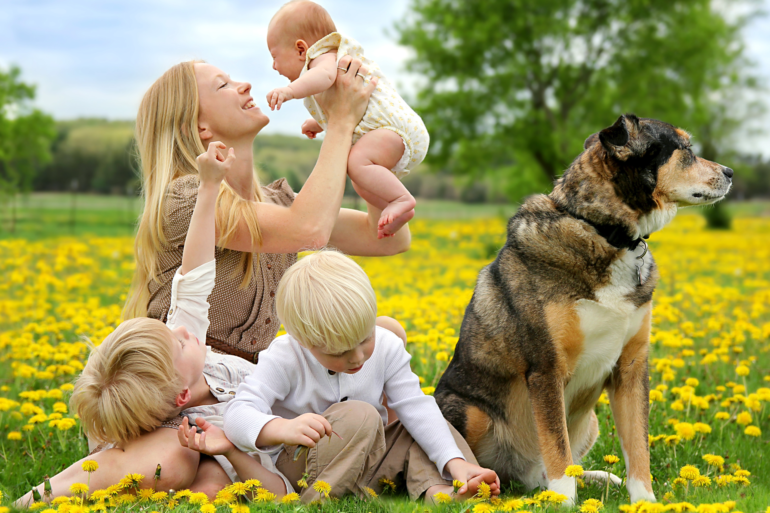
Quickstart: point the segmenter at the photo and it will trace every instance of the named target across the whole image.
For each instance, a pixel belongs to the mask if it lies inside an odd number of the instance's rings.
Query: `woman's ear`
[[[202,142],[205,142],[213,138],[213,134],[206,125],[200,125],[198,126],[199,136]]]
[[[175,403],[177,407],[184,407],[188,403],[189,403],[192,398],[191,392],[189,388],[185,388],[184,390],[177,395],[175,399]]]
[[[295,51],[297,52],[297,56],[303,61],[306,59],[307,51],[309,48],[308,44],[304,40],[300,39],[295,42]]]

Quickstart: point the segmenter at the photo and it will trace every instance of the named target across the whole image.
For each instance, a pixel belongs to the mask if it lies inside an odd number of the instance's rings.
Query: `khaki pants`
[[[319,493],[312,488],[315,481],[326,481],[331,487],[331,495],[337,497],[352,493],[360,497],[369,496],[364,488],[369,487],[379,494],[382,490],[379,480],[385,478],[405,487],[411,499],[416,501],[430,486],[452,483],[442,478],[436,466],[398,420],[385,427],[378,411],[370,404],[359,401],[348,401],[332,405],[323,414],[343,440],[333,434],[331,438],[324,438],[312,449],[302,454],[297,461],[292,461],[297,446],[287,446],[280,454],[276,463],[277,468],[295,485],[306,470],[308,487],[300,491],[301,501],[308,503],[320,498]],[[449,424],[450,430],[458,447],[469,463],[478,464],[468,445],[459,433]]]

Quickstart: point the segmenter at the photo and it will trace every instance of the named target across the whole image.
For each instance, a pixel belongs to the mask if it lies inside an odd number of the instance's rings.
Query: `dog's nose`
[[[723,174],[728,178],[730,179],[733,177],[734,173],[734,172],[731,168],[722,166],[722,170]]]

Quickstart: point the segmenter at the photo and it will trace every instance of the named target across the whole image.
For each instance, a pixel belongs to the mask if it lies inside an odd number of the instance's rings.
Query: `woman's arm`
[[[351,144],[353,130],[364,114],[371,93],[376,86],[375,78],[367,83],[355,76],[362,63],[345,56],[339,62],[341,68],[349,67],[347,72],[338,69],[339,75],[333,86],[319,96],[329,120],[327,131],[316,166],[290,208],[264,203],[255,203],[263,240],[261,245],[253,244],[245,221],[240,222],[235,237],[227,244],[226,248],[244,252],[291,253],[306,249],[321,248],[328,243],[338,218],[343,195],[347,170],[347,162]]]
[[[407,251],[411,243],[411,235],[408,224],[402,227],[394,236],[381,239],[377,239],[377,227],[381,211],[369,204],[369,212],[364,212],[351,209],[341,209],[329,240],[329,245],[349,255],[360,256],[389,256]]]

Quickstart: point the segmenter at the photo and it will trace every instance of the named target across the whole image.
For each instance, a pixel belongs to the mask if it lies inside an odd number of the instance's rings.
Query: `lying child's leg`
[[[151,488],[154,483],[153,479],[158,463],[162,466],[161,478],[157,484],[157,490],[162,491],[187,488],[194,480],[198,466],[199,453],[180,446],[175,429],[159,428],[154,431],[129,442],[124,449],[110,449],[85,457],[50,479],[52,490],[52,498],[71,495],[69,488],[73,483],[89,483],[89,476],[81,467],[82,461],[93,460],[99,464],[99,468],[90,475],[90,490],[104,489],[119,482],[126,474],[137,473],[145,476],[140,486],[144,488]],[[30,491],[15,503],[20,507],[26,507],[33,499]],[[37,488],[42,497],[45,492],[41,483]]]
[[[348,173],[356,189],[364,200],[378,208],[382,208],[382,213],[378,224],[380,237],[394,235],[414,214],[415,199],[391,171],[397,165],[405,150],[403,139],[397,133],[387,129],[376,129],[362,136],[351,149],[348,164]]]

